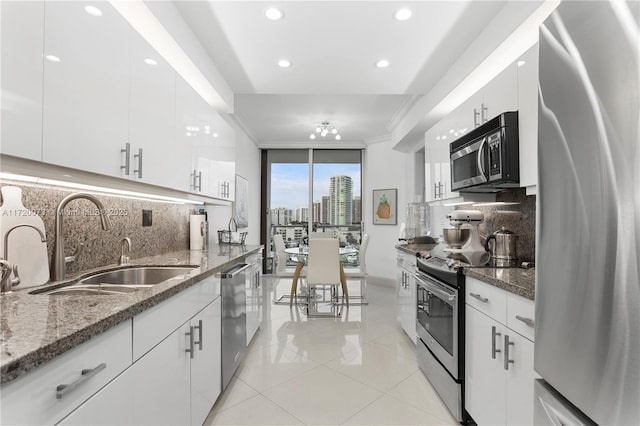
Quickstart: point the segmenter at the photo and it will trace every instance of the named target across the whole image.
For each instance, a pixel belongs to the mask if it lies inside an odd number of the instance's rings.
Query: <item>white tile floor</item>
[[[264,287],[268,292],[261,329],[252,342],[245,358],[228,387],[218,400],[206,420],[204,425],[282,425],[297,424],[322,425],[456,425],[455,421],[419,369],[415,359],[415,348],[396,322],[394,289],[370,277],[367,292],[369,306],[351,306],[340,318],[307,318],[301,309],[270,303],[272,296],[270,290],[279,278],[264,277]],[[282,279],[279,290],[288,289],[291,279]],[[357,282],[352,282],[349,288],[357,288]]]

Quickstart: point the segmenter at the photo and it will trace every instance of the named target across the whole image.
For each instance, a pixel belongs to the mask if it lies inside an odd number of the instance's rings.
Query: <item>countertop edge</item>
[[[0,368],[0,386],[4,386],[16,379],[34,370],[49,361],[69,351],[96,336],[101,334],[147,310],[167,300],[188,288],[214,275],[237,260],[262,250],[263,246],[252,246],[244,252],[229,258],[228,261],[207,269],[176,284],[159,293],[150,296],[86,326],[15,359],[5,363]],[[171,252],[158,256],[172,256]],[[138,264],[134,260],[133,265]],[[146,263],[138,263],[142,265]]]

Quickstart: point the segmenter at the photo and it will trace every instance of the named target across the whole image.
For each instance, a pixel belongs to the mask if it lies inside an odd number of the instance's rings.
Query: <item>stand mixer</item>
[[[454,253],[461,253],[468,256],[472,253],[486,253],[485,249],[480,239],[478,228],[479,224],[484,220],[484,216],[482,212],[475,210],[455,210],[447,216],[453,228],[443,230],[445,239],[449,247],[444,250]],[[464,231],[469,228],[469,232]]]

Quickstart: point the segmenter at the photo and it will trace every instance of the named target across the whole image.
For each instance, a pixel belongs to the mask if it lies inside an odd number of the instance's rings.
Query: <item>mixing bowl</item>
[[[454,248],[462,248],[463,245],[467,243],[471,235],[471,229],[467,228],[444,228],[443,231],[443,236],[445,241],[449,247]]]

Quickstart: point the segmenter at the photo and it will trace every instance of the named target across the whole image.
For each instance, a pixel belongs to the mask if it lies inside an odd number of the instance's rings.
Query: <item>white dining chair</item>
[[[291,304],[290,295],[296,293],[295,288],[298,280],[293,280],[295,273],[293,270],[287,270],[287,263],[288,255],[285,251],[286,247],[282,235],[278,234],[272,236],[275,253],[275,258],[276,262],[274,275],[281,278],[292,278],[290,293],[278,296],[277,289],[280,280],[273,286],[273,304]],[[305,271],[303,268],[298,275],[301,277],[305,276]]]
[[[316,316],[340,316],[339,304],[338,287],[342,285],[343,291],[343,298],[349,296],[341,279],[341,273],[339,249],[339,240],[332,238],[311,238],[309,244],[308,267],[306,281],[308,289],[307,310],[307,315],[311,317]],[[330,312],[322,312],[318,311],[318,307],[319,301],[315,299],[317,288],[321,286],[331,286],[331,296],[329,302],[331,308]]]
[[[359,268],[356,270],[346,270],[345,274],[347,281],[350,279],[358,279],[360,282],[360,295],[349,295],[350,299],[355,299],[359,301],[352,304],[357,305],[368,305],[368,302],[366,298],[367,276],[366,265],[366,253],[369,242],[369,234],[363,234],[358,254]]]

